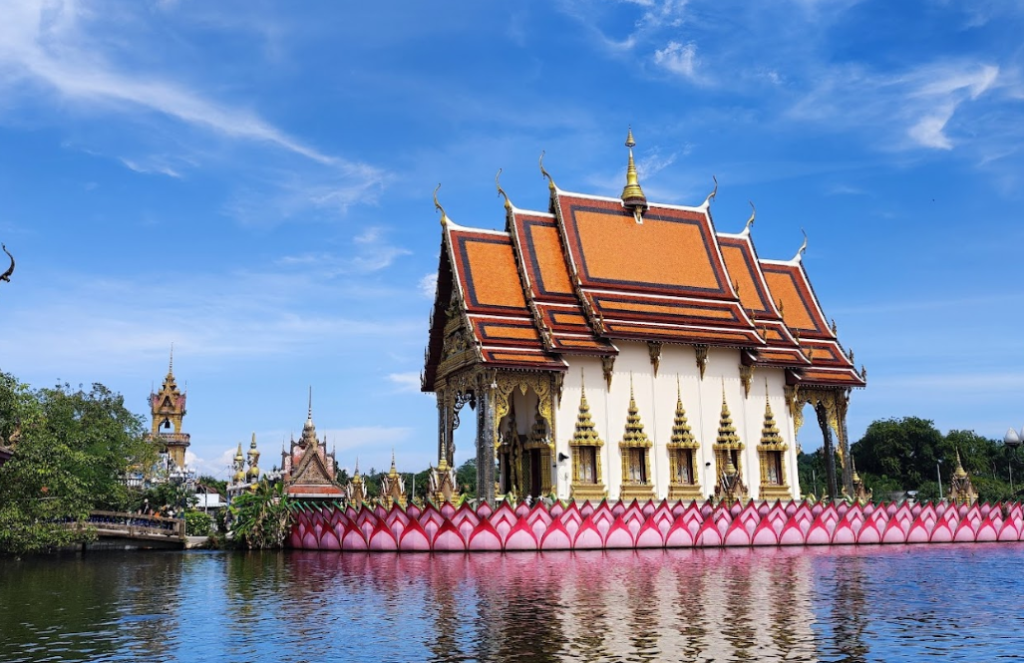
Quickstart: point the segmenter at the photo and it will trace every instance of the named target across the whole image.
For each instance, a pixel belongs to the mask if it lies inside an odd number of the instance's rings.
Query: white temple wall
[[[760,463],[757,450],[765,411],[765,378],[768,382],[768,396],[780,434],[789,447],[786,453],[786,478],[793,497],[799,496],[793,420],[785,403],[785,375],[782,369],[755,369],[749,398],[745,394],[739,372],[740,350],[710,347],[704,380],[700,379],[694,346],[663,344],[658,373],[655,377],[647,343],[615,341],[620,353],[615,362],[611,389],[607,388],[600,359],[592,357],[565,356],[570,365],[564,381],[562,398],[556,410],[556,452],[571,458],[569,443],[573,435],[580,401],[580,369],[584,368],[584,378],[592,417],[598,433],[605,442],[602,452],[602,478],[610,498],[617,499],[620,491],[622,462],[619,445],[625,431],[630,395],[630,376],[640,416],[646,433],[653,443],[650,460],[655,497],[662,500],[667,497],[670,478],[667,445],[671,438],[677,398],[677,379],[689,425],[699,443],[697,476],[703,495],[712,496],[717,478],[713,446],[716,440],[721,410],[723,388],[737,433],[744,444],[741,460],[743,478],[752,496],[760,495]],[[572,473],[571,459],[556,463],[558,496],[568,500]]]

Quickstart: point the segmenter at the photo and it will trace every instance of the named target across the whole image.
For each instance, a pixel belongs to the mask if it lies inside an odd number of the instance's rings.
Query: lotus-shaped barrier
[[[364,506],[357,508],[336,503],[301,503],[294,506],[288,544],[291,548],[310,550],[428,552],[505,551],[713,547],[919,544],[1020,541],[1024,529],[1024,510],[1019,502],[976,505],[884,503],[872,504],[820,504],[809,502],[753,502],[729,505],[695,502],[601,502],[597,504],[508,504],[471,506],[467,503],[401,507]]]

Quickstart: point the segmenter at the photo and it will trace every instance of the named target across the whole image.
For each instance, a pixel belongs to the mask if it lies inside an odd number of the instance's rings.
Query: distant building
[[[151,394],[149,398],[152,418],[151,438],[155,444],[159,445],[161,452],[167,454],[167,467],[171,474],[187,472],[186,451],[190,445],[190,435],[182,432],[183,419],[186,414],[186,406],[187,394],[179,391],[173,372],[173,349],[172,349],[168,372],[159,391]]]
[[[312,398],[310,389],[308,414],[299,441],[292,439],[288,452],[282,451],[282,477],[285,487],[285,491],[289,496],[299,498],[339,498],[345,494],[336,481],[337,473],[337,464],[333,453],[328,453],[326,449],[326,436],[322,442],[317,439],[315,426],[312,419]]]

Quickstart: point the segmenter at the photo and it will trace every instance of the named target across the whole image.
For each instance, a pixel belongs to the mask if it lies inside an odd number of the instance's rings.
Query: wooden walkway
[[[98,540],[89,547],[102,547],[107,543],[112,547],[141,547],[184,548],[186,540],[185,524],[184,520],[127,513],[104,511],[92,511],[85,523],[96,528]]]

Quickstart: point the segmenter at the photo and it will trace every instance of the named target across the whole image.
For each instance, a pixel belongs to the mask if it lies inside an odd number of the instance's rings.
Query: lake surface
[[[1024,544],[964,544],[843,548],[728,549],[467,555],[161,552],[105,553],[23,560],[0,559],[0,661],[530,661],[983,661],[1024,657]]]

